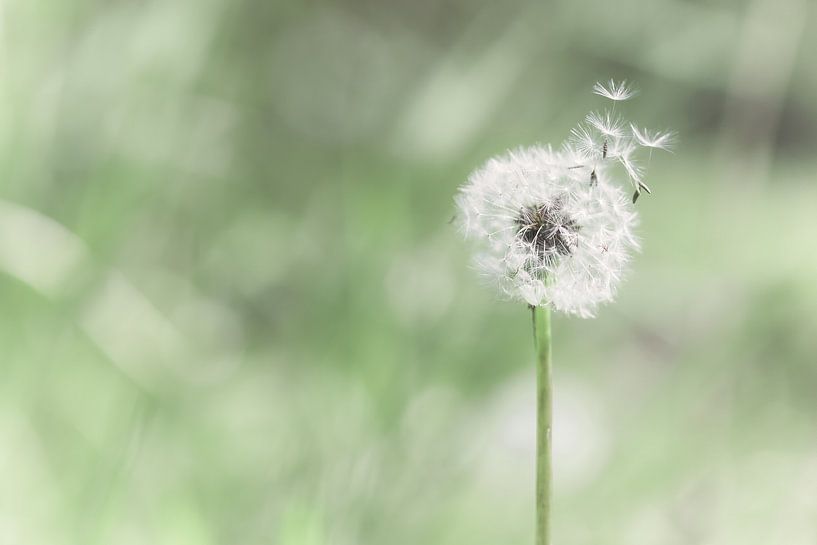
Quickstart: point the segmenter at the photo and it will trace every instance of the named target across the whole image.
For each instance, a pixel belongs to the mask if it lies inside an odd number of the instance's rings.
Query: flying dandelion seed
[[[639,145],[647,148],[658,149],[665,151],[671,151],[676,139],[676,133],[672,131],[661,132],[659,131],[652,131],[648,129],[641,129],[634,124],[630,124],[630,128],[632,133]]]
[[[588,124],[606,137],[611,138],[621,138],[625,133],[622,118],[610,111],[606,111],[602,113],[596,112],[592,112],[587,115],[585,121]]]
[[[602,84],[601,82],[597,82],[592,89],[594,93],[614,101],[622,101],[630,99],[638,94],[638,90],[632,87],[625,79],[618,83],[611,79],[607,84]]]
[[[582,125],[579,125],[571,130],[569,141],[570,145],[582,156],[596,160],[605,158],[606,153],[604,140],[599,140],[596,136],[593,131]]]

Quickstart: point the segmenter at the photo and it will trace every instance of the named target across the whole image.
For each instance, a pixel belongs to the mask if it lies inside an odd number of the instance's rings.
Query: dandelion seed
[[[622,101],[627,100],[638,94],[638,91],[625,80],[617,83],[615,80],[611,79],[606,85],[598,82],[594,85],[593,90],[594,93],[613,101]]]
[[[642,167],[636,163],[634,159],[631,158],[629,154],[619,156],[619,161],[624,167],[632,183],[636,186],[642,182],[644,171]]]
[[[572,129],[569,142],[578,153],[588,159],[594,160],[602,157],[602,152],[604,144],[603,140],[594,135],[587,127],[579,126]]]
[[[619,160],[624,157],[629,158],[634,156],[638,149],[638,146],[633,142],[631,138],[626,137],[611,139],[607,155],[610,159]]]
[[[623,137],[625,132],[622,119],[611,111],[606,111],[602,113],[592,112],[587,115],[585,121],[598,131],[609,138],[619,138]]]
[[[631,131],[636,140],[641,146],[656,149],[660,149],[666,151],[670,151],[675,142],[676,137],[676,133],[672,131],[661,132],[659,131],[651,131],[647,129],[639,129],[635,124],[630,124]]]

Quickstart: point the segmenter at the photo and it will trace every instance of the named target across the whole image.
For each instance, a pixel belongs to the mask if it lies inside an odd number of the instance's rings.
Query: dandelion
[[[472,174],[457,198],[463,230],[479,247],[476,263],[480,271],[497,285],[504,296],[535,306],[550,306],[556,310],[591,318],[599,304],[612,300],[618,281],[631,254],[639,246],[634,231],[637,219],[623,191],[608,180],[606,170],[597,170],[595,183],[590,185],[584,168],[573,168],[579,155],[569,151],[555,152],[548,148],[535,146],[512,151],[492,159]]]
[[[666,151],[670,151],[675,142],[676,134],[672,131],[661,132],[659,131],[651,131],[648,129],[639,129],[636,125],[630,124],[632,134],[641,146],[654,149],[658,149]]]
[[[612,301],[632,255],[640,247],[634,230],[639,222],[634,206],[641,192],[652,193],[644,181],[645,171],[637,157],[641,148],[668,150],[675,133],[650,131],[630,124],[627,132],[623,119],[613,111],[591,112],[570,134],[568,139],[557,151],[549,146],[532,146],[512,150],[491,159],[472,173],[455,198],[461,230],[476,246],[475,266],[506,298],[526,303],[532,310],[537,359],[537,545],[549,545],[551,489],[551,349],[550,310],[586,318],[594,316],[601,304]],[[636,94],[626,82],[617,83],[612,80],[606,84],[597,83],[593,89],[595,93],[613,101],[627,100]],[[634,192],[628,200],[619,180],[623,175]]]

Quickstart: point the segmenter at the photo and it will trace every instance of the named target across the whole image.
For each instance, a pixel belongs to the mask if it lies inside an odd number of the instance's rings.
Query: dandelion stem
[[[537,355],[537,436],[536,473],[536,545],[550,545],[551,524],[552,472],[552,446],[551,442],[552,434],[551,342],[550,308],[546,306],[532,307],[532,314],[535,344]]]

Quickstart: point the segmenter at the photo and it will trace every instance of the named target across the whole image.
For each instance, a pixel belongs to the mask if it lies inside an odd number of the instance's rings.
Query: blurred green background
[[[596,320],[555,319],[556,451],[555,543],[564,545],[813,544],[817,541],[817,124],[815,6],[805,0],[553,2],[483,1],[4,0],[0,10],[0,544],[530,544],[533,539],[534,374],[529,312],[522,305],[500,302],[470,268],[467,247],[450,224],[456,187],[487,157],[518,145],[562,141],[585,112],[604,105],[590,90],[596,80],[631,78],[643,93],[624,108],[634,122],[680,132],[676,154],[653,156],[648,179],[654,193],[639,200],[644,246],[616,304],[603,308]]]

